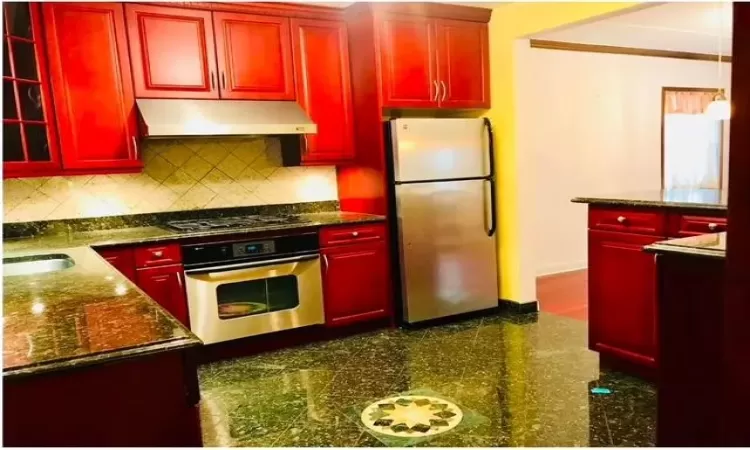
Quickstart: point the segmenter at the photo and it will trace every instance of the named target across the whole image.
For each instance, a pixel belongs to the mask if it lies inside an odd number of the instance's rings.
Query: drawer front
[[[663,212],[646,210],[616,209],[591,209],[589,213],[589,228],[594,229],[608,231],[615,231],[657,236],[661,236],[665,235],[666,229],[666,216]]]
[[[376,223],[374,224],[367,224],[352,226],[334,226],[321,229],[320,236],[320,241],[321,247],[329,247],[343,245],[347,245],[362,242],[368,242],[385,239],[386,227],[384,223]]]
[[[181,250],[179,244],[170,244],[168,245],[156,245],[141,247],[135,249],[135,260],[137,268],[160,266],[164,265],[180,263],[182,261],[181,254]]]
[[[727,221],[726,217],[714,217],[676,214],[671,216],[669,235],[677,237],[685,237],[713,233],[724,232],[727,228]]]

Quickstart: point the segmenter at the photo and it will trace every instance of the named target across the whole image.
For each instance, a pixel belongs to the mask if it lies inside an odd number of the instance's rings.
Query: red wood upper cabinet
[[[338,247],[322,249],[323,265],[324,306],[327,326],[339,326],[384,318],[390,316],[390,280],[388,270],[388,255],[385,239],[376,242],[362,243]]]
[[[214,20],[218,64],[220,75],[221,97],[231,99],[270,100],[295,100],[291,41],[288,18],[221,12],[214,12]]]
[[[489,85],[489,61],[487,24],[467,21],[437,19],[436,26],[438,57],[438,78],[440,85],[440,93],[439,98],[440,106],[446,108],[490,108]]]
[[[653,254],[643,252],[643,247],[665,238],[625,233],[590,230],[589,238],[589,347],[594,350],[636,363],[651,367],[656,367],[656,266]]]
[[[306,136],[301,162],[306,165],[321,164],[336,164],[350,162],[355,159],[353,132],[353,112],[349,64],[348,42],[346,24],[342,22],[321,20],[293,19],[291,25],[298,101],[317,125],[318,129],[317,134]]]
[[[385,14],[380,21],[380,38],[383,106],[387,108],[438,108],[438,94],[439,88],[436,63],[437,47],[435,40],[435,20],[424,17],[408,15]]]
[[[186,294],[183,279],[183,268],[181,264],[175,265],[137,269],[136,280],[136,284],[148,295],[188,328],[189,326],[189,319]]]
[[[61,167],[55,121],[55,116],[48,78],[48,64],[46,59],[42,21],[42,5],[38,2],[3,2],[2,7],[4,56],[3,73],[3,137],[2,141],[3,177],[55,175],[59,173]]]
[[[127,3],[125,6],[136,97],[151,98],[193,98],[197,99],[218,98],[219,92],[216,75],[214,37],[211,11],[206,11]]]
[[[127,47],[123,5],[118,3],[44,3],[43,8],[52,89],[56,109],[64,169],[124,169],[141,167],[142,163],[138,156],[136,139],[137,133],[137,120],[129,57]]]

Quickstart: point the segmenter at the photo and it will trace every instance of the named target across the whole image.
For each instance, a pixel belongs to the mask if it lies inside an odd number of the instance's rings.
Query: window
[[[714,120],[703,113],[718,89],[688,88],[664,88],[662,95],[663,118],[662,145],[662,182],[664,189],[689,189],[710,188],[717,189],[721,187],[723,129],[725,122]]]

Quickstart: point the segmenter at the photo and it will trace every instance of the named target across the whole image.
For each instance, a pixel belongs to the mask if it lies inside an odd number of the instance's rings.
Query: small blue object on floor
[[[591,393],[596,394],[604,395],[609,394],[612,392],[609,388],[595,387],[591,389]]]

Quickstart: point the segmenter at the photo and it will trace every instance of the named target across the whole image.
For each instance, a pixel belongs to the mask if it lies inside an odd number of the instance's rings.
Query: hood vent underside
[[[165,99],[137,99],[136,102],[145,126],[144,137],[218,136],[263,135],[317,134],[317,127],[298,104],[292,101],[205,100]]]

